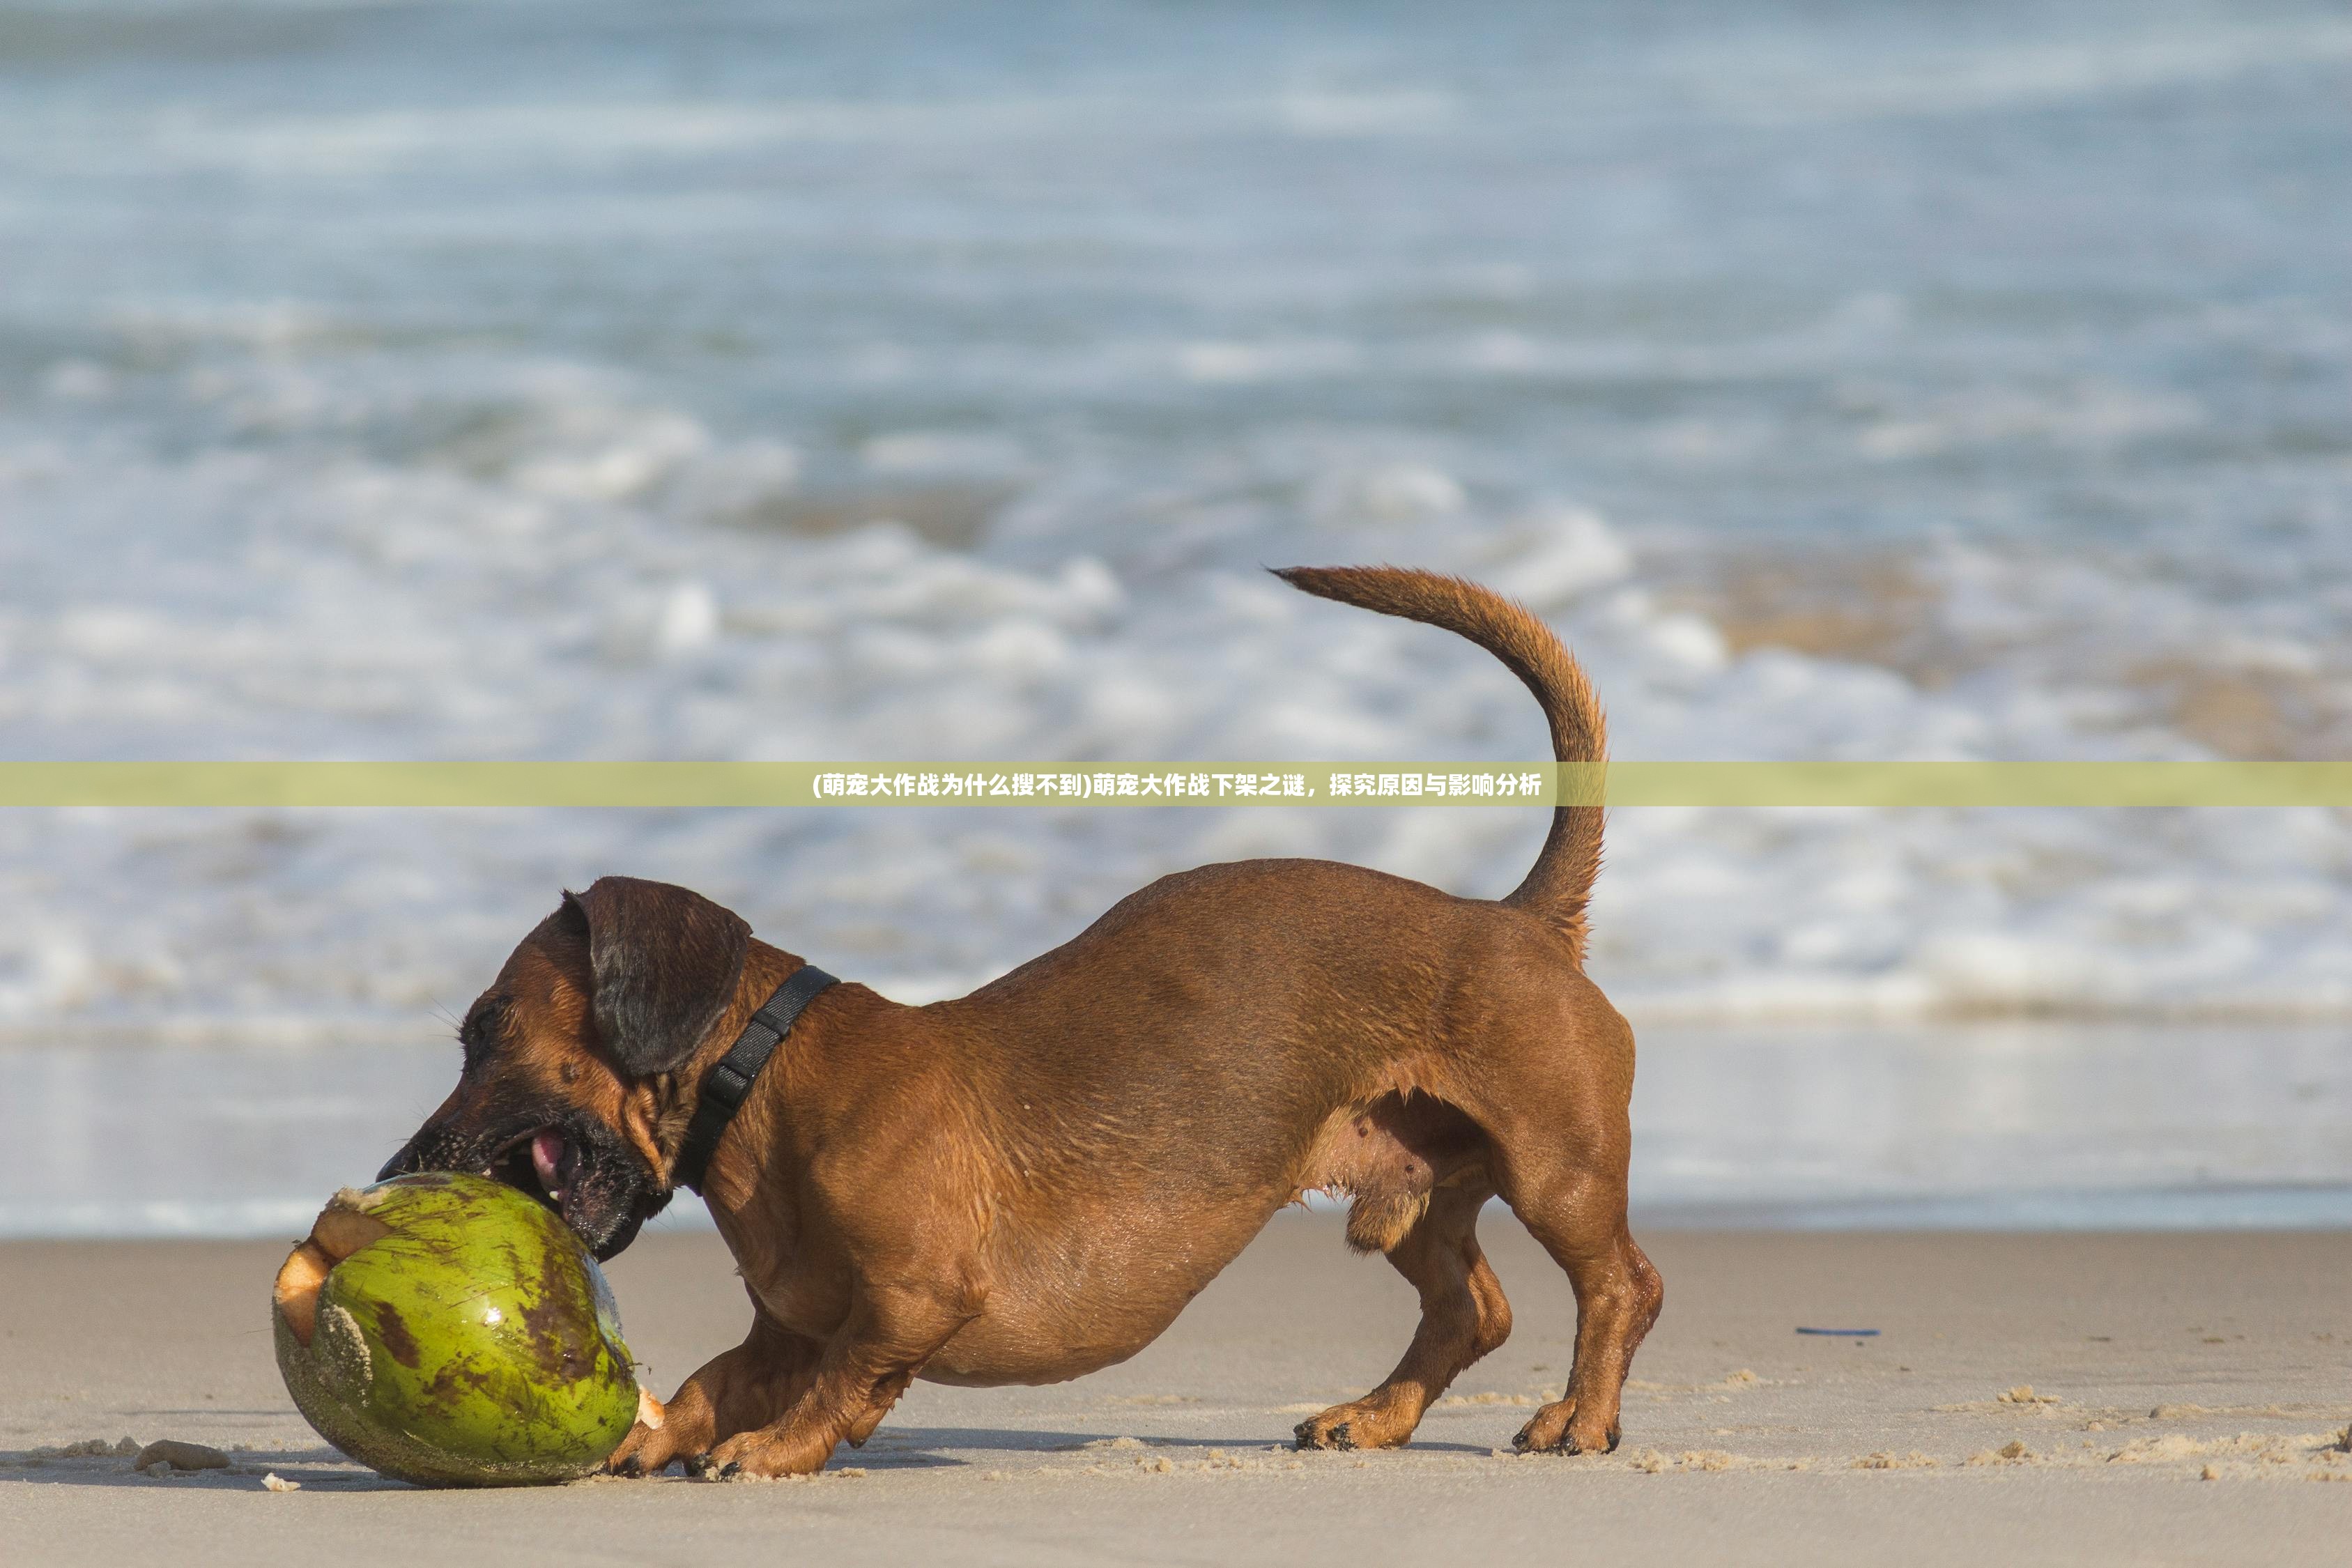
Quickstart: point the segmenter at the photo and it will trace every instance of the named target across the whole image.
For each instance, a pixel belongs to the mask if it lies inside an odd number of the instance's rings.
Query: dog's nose
[[[415,1142],[412,1141],[393,1156],[377,1173],[375,1180],[381,1182],[409,1173],[420,1168],[417,1157]]]

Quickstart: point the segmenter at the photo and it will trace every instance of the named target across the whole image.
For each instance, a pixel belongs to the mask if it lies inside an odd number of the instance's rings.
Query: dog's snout
[[[419,1140],[413,1139],[388,1160],[376,1174],[375,1181],[382,1182],[415,1173],[423,1168],[418,1150]]]

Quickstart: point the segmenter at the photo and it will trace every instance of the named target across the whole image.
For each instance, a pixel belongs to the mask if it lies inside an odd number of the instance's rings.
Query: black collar
[[[700,1194],[710,1156],[757,1077],[799,1015],[815,996],[836,983],[836,978],[809,963],[793,973],[753,1015],[729,1051],[705,1076],[684,1143],[672,1173],[672,1184],[688,1186]]]

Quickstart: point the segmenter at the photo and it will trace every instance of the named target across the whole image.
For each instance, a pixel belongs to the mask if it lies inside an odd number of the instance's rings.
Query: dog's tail
[[[1434,626],[1467,638],[1496,657],[1528,687],[1544,710],[1557,760],[1596,764],[1606,758],[1605,722],[1601,708],[1583,670],[1553,632],[1527,608],[1467,580],[1419,570],[1392,567],[1276,568],[1276,574],[1306,593]],[[1543,916],[1568,936],[1580,963],[1584,950],[1588,898],[1600,864],[1604,812],[1597,802],[1576,804],[1565,800],[1556,809],[1549,835],[1532,869],[1505,901]]]

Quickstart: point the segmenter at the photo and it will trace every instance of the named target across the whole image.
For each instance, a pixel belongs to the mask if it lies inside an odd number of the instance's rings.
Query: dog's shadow
[[[840,1448],[827,1469],[950,1469],[992,1463],[995,1456],[1038,1455],[1092,1456],[1113,1465],[1157,1457],[1181,1459],[1203,1456],[1212,1450],[1247,1454],[1290,1447],[1265,1433],[1234,1436],[1129,1436],[1049,1430],[959,1426],[885,1426],[862,1449]],[[155,1474],[134,1470],[131,1457],[116,1453],[69,1455],[52,1450],[0,1450],[0,1484],[108,1488],[174,1488],[191,1491],[265,1490],[272,1475],[305,1489],[334,1493],[431,1490],[388,1479],[352,1463],[329,1447],[231,1451],[228,1469]],[[1412,1445],[1418,1451],[1485,1455],[1488,1448],[1472,1444],[1423,1441]],[[666,1475],[674,1479],[682,1472],[674,1465]]]
[[[1271,1448],[1292,1453],[1293,1446],[1275,1432],[1221,1436],[1083,1434],[1024,1428],[883,1426],[863,1450],[841,1449],[833,1464],[875,1468],[961,1466],[991,1462],[985,1458],[958,1458],[957,1454],[1090,1454],[1114,1463],[1158,1454],[1163,1457],[1199,1456],[1213,1450],[1234,1454],[1263,1454]],[[1411,1451],[1488,1456],[1492,1446],[1416,1439]]]
[[[1024,1454],[1091,1454],[1118,1462],[1153,1452],[1250,1449],[1268,1446],[1265,1437],[1124,1437],[1115,1435],[1016,1428],[904,1426],[880,1427],[862,1449],[841,1448],[834,1461],[834,1468],[955,1468],[990,1462],[992,1456]]]

